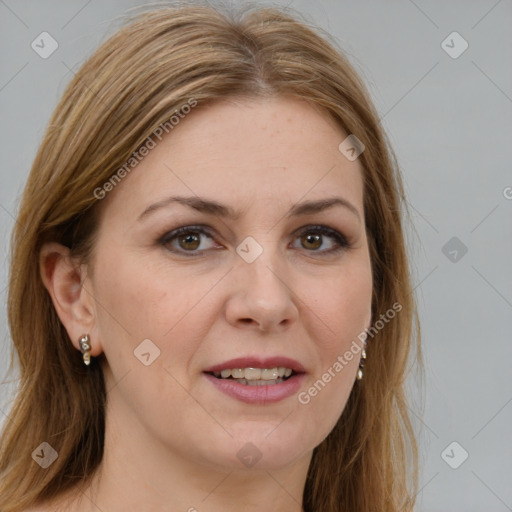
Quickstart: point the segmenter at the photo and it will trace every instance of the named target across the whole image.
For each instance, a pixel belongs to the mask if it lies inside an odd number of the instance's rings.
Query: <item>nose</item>
[[[274,264],[262,255],[256,260],[250,264],[243,261],[237,262],[237,267],[231,274],[232,291],[227,301],[225,313],[227,321],[232,325],[240,328],[253,329],[264,332],[279,332],[289,327],[298,319],[299,313],[296,302],[297,298],[292,288],[292,284],[284,269]]]

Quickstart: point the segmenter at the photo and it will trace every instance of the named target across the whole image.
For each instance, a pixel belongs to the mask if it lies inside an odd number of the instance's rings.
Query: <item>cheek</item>
[[[350,266],[348,265],[333,278],[326,280],[320,288],[312,283],[305,304],[309,309],[309,333],[315,344],[317,359],[313,374],[309,377],[302,391],[297,398],[302,407],[306,408],[313,427],[320,437],[327,435],[334,426],[342,413],[354,384],[361,353],[362,337],[358,338],[368,326],[371,316],[372,280],[371,267],[368,259],[362,258]]]
[[[152,265],[149,261],[145,264],[135,258],[126,257],[121,260],[103,258],[104,263],[95,277],[97,298],[98,330],[106,357],[116,380],[130,369],[138,373],[144,368],[134,356],[144,340],[150,340],[155,346],[154,350],[159,356],[151,366],[167,368],[184,383],[193,357],[215,320],[216,307],[212,302],[214,295],[211,291],[223,276],[217,271],[198,277],[188,272]]]
[[[348,349],[352,341],[367,328],[371,318],[372,280],[371,266],[368,258],[363,257],[354,260],[352,265],[340,268],[339,272],[333,274],[320,285],[312,281],[308,289],[312,292],[306,295],[304,302],[318,320],[314,323],[315,329],[311,334],[312,338],[316,340],[323,356],[328,356],[328,360],[322,357],[324,363],[332,362],[333,355]]]
[[[162,268],[140,257],[125,256],[121,259],[112,259],[104,258],[102,266],[96,277],[97,285],[96,289],[100,304],[98,314],[109,324],[117,324],[115,328],[123,330],[134,339],[150,337],[161,338],[171,331],[190,312],[215,282],[214,278],[194,279],[187,279],[185,273],[175,269]]]
[[[119,414],[142,414],[152,424],[168,424],[186,407],[193,406],[192,401],[181,385],[188,387],[187,374],[189,363],[209,326],[207,321],[199,323],[198,314],[205,320],[205,306],[201,300],[216,281],[206,277],[191,283],[183,273],[166,271],[127,257],[122,260],[104,259],[100,271],[95,274],[95,289],[98,319],[98,334],[101,338],[112,381],[107,386],[115,390],[111,398]],[[145,360],[144,354],[149,354]]]

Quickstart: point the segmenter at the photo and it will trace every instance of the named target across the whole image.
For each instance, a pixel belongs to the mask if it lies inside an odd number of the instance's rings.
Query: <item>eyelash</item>
[[[331,237],[337,246],[328,250],[309,250],[305,249],[306,251],[326,255],[336,254],[351,247],[346,237],[338,231],[323,225],[311,225],[303,228],[296,233],[295,237],[299,238],[309,233],[319,234],[319,235]],[[175,239],[181,235],[190,233],[197,234],[202,234],[206,235],[213,240],[214,237],[209,227],[197,225],[198,226],[191,225],[181,227],[166,233],[158,239],[158,243],[166,247]],[[168,249],[172,252],[188,257],[200,257],[207,249],[199,252],[172,249]]]

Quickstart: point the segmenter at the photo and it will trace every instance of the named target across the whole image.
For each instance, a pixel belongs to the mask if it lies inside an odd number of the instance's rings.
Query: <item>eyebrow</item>
[[[150,214],[162,208],[167,207],[175,203],[184,205],[201,212],[217,216],[224,218],[228,218],[237,221],[241,216],[243,212],[234,210],[230,207],[212,200],[208,200],[197,196],[186,197],[180,196],[172,196],[149,206],[140,214],[137,220],[141,221]],[[344,207],[354,214],[361,223],[361,217],[356,207],[347,200],[340,197],[333,197],[324,199],[312,201],[307,201],[295,204],[289,211],[286,216],[289,217],[314,214],[318,213],[336,206]]]

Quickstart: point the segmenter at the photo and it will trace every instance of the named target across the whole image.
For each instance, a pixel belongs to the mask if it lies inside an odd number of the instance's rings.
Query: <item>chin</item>
[[[285,468],[295,463],[315,448],[315,439],[309,441],[304,432],[290,429],[283,429],[284,425],[277,427],[280,422],[266,423],[257,427],[253,424],[244,428],[240,427],[237,434],[221,443],[215,443],[216,447],[212,451],[213,443],[208,447],[208,458],[211,464],[224,471],[243,470],[255,471],[262,470],[277,470]]]

